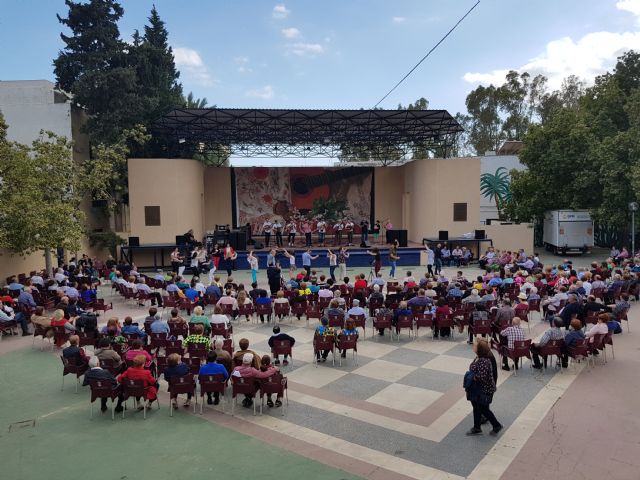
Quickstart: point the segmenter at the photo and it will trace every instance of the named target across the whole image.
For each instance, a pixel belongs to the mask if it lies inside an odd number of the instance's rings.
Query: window
[[[467,221],[467,203],[454,203],[453,206],[453,220],[454,222],[459,221]]]
[[[160,206],[145,206],[145,226],[160,226]]]

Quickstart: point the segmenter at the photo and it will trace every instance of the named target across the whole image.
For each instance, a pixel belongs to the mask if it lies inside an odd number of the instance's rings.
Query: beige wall
[[[227,167],[207,167],[204,171],[204,231],[214,230],[216,224],[233,225],[231,196],[232,192],[231,185],[231,169]]]
[[[404,226],[408,231],[409,241],[421,242],[424,237],[438,237],[438,230],[447,230],[450,237],[460,236],[479,227],[479,202],[480,188],[479,184],[480,160],[476,157],[466,158],[426,159],[408,163],[401,167],[404,172],[404,203],[410,211],[403,213],[409,222]],[[467,203],[467,222],[453,222],[453,203]]]
[[[375,194],[374,203],[374,210],[375,220],[379,220],[383,223],[386,219],[390,219],[395,228],[399,229],[403,228],[403,202],[402,198],[403,190],[404,176],[403,167],[394,167],[391,166],[375,168],[374,177],[374,190]]]
[[[157,159],[128,159],[129,175],[129,196],[131,235],[140,237],[140,244],[175,243],[175,236],[182,234],[192,228],[196,239],[203,238],[204,208],[204,198],[203,167],[201,163],[195,160]],[[145,226],[144,206],[160,206],[160,226]]]
[[[493,244],[496,249],[513,251],[522,248],[528,253],[534,252],[534,236],[533,225],[528,223],[519,224],[503,225],[493,223],[490,225],[484,225],[478,228],[484,229],[487,237],[493,240]]]
[[[32,271],[44,269],[45,265],[44,256],[44,252],[41,251],[33,253],[29,255],[21,256],[0,248],[0,285],[4,285],[6,277],[23,273],[27,275]],[[52,251],[52,260],[55,266],[55,253]]]

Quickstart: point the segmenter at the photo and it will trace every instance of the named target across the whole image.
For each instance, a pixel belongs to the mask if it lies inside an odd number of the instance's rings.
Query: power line
[[[423,61],[427,59],[432,52],[449,36],[457,27],[477,6],[481,2],[478,0],[458,21],[437,43],[436,45],[429,50],[425,56],[421,58],[421,59],[400,81],[375,104],[373,108],[375,108],[381,103],[408,77],[418,68]]]

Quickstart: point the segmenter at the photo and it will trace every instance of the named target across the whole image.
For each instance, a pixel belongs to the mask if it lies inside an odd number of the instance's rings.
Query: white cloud
[[[296,55],[301,56],[314,56],[319,55],[324,53],[325,51],[324,47],[320,44],[316,43],[295,43],[288,46],[290,52]]]
[[[392,18],[392,22],[396,24],[398,24],[402,23],[406,21],[406,17],[399,16],[395,16],[393,17]]]
[[[616,8],[620,10],[627,11],[637,16],[640,16],[640,0],[621,0],[616,3]]]
[[[213,85],[214,81],[202,59],[197,51],[189,48],[179,47],[173,49],[174,56],[176,65],[184,75],[186,79],[203,86],[209,86]]]
[[[282,19],[287,18],[291,11],[286,8],[285,4],[278,4],[274,6],[272,13],[272,17],[276,19]]]
[[[297,38],[301,36],[301,34],[300,30],[294,27],[289,27],[291,28],[286,28],[281,30],[282,34],[288,39],[292,39]]]
[[[273,87],[271,85],[267,85],[260,88],[247,91],[245,95],[249,97],[258,98],[264,100],[269,100],[273,98],[275,94]]]
[[[604,73],[613,67],[618,56],[631,49],[640,50],[640,31],[626,32],[611,32],[601,31],[589,33],[576,40],[569,37],[565,37],[549,42],[542,53],[520,66],[514,66],[510,69],[522,72],[526,71],[533,75],[542,74],[548,77],[550,88],[555,89],[560,87],[564,78],[570,75],[576,75],[587,83],[592,84],[595,77]],[[464,80],[470,83],[476,83],[500,85],[504,82],[504,78],[509,69],[496,69],[486,72],[468,72],[463,76]],[[618,10],[629,12],[640,18],[640,0],[620,0],[615,4]]]
[[[238,56],[240,57],[235,57],[233,60],[235,64],[237,67],[237,71],[240,73],[250,73],[253,71],[249,64],[249,58],[245,56]]]

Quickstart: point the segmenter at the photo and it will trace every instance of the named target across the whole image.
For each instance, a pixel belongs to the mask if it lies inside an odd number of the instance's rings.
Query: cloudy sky
[[[166,22],[185,90],[208,98],[211,103],[227,107],[325,107],[356,108],[373,106],[473,4],[476,0],[300,0],[281,3],[264,0],[227,1],[199,0],[155,0],[158,10]],[[508,68],[549,75],[551,86],[558,86],[566,75],[575,74],[589,81],[612,66],[616,56],[630,48],[640,49],[640,0],[482,0],[478,7],[419,69],[381,105],[390,109],[425,95],[434,107],[457,111],[464,109],[465,94],[480,82],[501,82]],[[51,61],[61,46],[56,13],[66,14],[63,0],[4,0],[0,24],[0,40],[4,46],[0,68],[0,79],[53,79]],[[122,37],[128,39],[135,28],[141,28],[153,1],[124,0],[125,15],[120,25]]]

